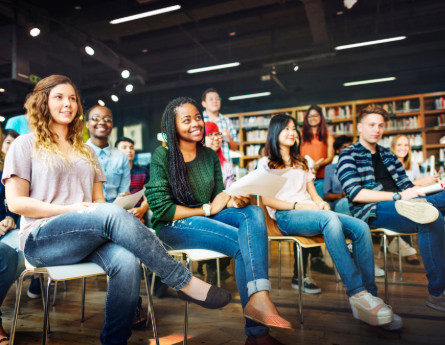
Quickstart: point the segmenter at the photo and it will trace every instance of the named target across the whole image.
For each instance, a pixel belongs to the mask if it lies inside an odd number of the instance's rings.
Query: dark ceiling
[[[51,74],[64,74],[73,79],[81,91],[86,107],[102,99],[111,105],[110,94],[116,94],[121,99],[112,106],[121,108],[147,104],[163,107],[168,100],[178,96],[186,95],[198,98],[207,87],[217,87],[223,99],[224,112],[231,112],[292,106],[314,102],[327,102],[422,92],[445,91],[445,0],[360,0],[348,11],[341,0],[177,0],[106,0],[84,1],[0,0],[0,88],[7,90],[0,94],[0,114],[7,116],[20,114],[25,94],[33,89],[26,77],[32,74],[43,78]],[[110,20],[176,4],[182,5],[180,10],[116,25],[109,24]],[[406,34],[407,40],[341,51],[333,49],[338,45],[392,37]],[[394,82],[346,88],[344,82],[392,76],[398,78]],[[210,66],[230,62],[241,62],[239,67],[196,74],[186,74],[190,68]],[[271,96],[260,99],[230,102],[226,99],[230,96],[265,91],[273,92]],[[35,38],[29,36],[29,29],[37,25],[42,32]],[[131,78],[125,81],[119,74],[121,69],[130,69]],[[94,56],[86,55],[84,48],[86,44],[91,45],[96,52]],[[271,73],[273,67],[277,73],[268,81],[261,81],[261,76]],[[124,86],[129,83],[134,84],[134,91],[127,93]],[[297,73],[293,71],[294,63],[300,67]]]

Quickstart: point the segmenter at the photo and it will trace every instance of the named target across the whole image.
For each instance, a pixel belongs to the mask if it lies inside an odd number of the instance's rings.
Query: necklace
[[[290,166],[291,162],[291,158],[288,158],[290,159],[286,162],[286,166]]]

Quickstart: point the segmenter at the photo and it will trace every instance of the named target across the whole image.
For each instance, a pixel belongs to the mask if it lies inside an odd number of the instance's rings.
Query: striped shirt
[[[337,175],[349,201],[349,207],[353,216],[367,222],[370,217],[376,217],[376,202],[370,203],[358,203],[352,201],[361,190],[364,189],[379,191],[383,191],[383,187],[381,183],[376,182],[371,152],[358,142],[343,150],[340,154],[337,170]],[[395,155],[390,151],[377,144],[377,150],[383,162],[397,186],[401,191],[414,186],[407,176],[403,166]]]
[[[131,176],[130,193],[133,194],[143,189],[144,185],[148,183],[150,178],[148,169],[137,165],[133,165],[133,167],[131,170]],[[141,198],[134,207],[138,207],[142,204],[143,198]]]
[[[230,132],[230,137],[236,142],[238,142],[236,129],[234,128],[230,119],[225,117],[221,114],[219,114],[216,123],[218,126],[220,131],[227,130],[231,131]],[[230,147],[229,149],[229,144],[228,142],[223,140],[221,149],[222,147],[223,154],[226,160],[231,162],[231,160],[229,155]],[[203,118],[204,122],[212,122],[206,112],[205,110],[203,113]]]

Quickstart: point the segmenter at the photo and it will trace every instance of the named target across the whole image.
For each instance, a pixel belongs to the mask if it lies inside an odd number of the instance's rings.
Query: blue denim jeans
[[[132,214],[114,204],[97,204],[80,210],[60,215],[33,229],[26,242],[24,253],[26,258],[31,264],[39,267],[44,266],[67,265],[85,261],[95,262],[104,269],[109,276],[105,310],[105,322],[100,338],[102,344],[126,344],[128,339],[131,335],[131,328],[137,303],[140,286],[141,271],[139,260],[161,277],[162,281],[176,290],[182,289],[191,280],[191,273],[179,262],[174,261],[162,245],[159,239],[155,236]]]
[[[365,290],[376,296],[377,294],[377,287],[375,283],[374,270],[374,258],[372,241],[368,225],[364,222],[358,219],[333,212],[324,210],[314,210],[298,209],[300,210],[278,211],[275,214],[278,228],[284,235],[309,237],[322,234],[324,237],[327,248],[338,271],[346,287],[346,295],[351,296]],[[346,244],[346,238],[352,240],[354,261],[351,260],[349,251]]]
[[[323,199],[324,195],[323,193],[324,189],[324,178],[318,178],[320,179],[315,179],[313,182],[318,195]]]
[[[14,281],[18,278],[25,268],[23,252],[19,248],[19,238],[18,234],[19,230],[9,230],[4,236],[0,237],[0,308],[7,293]],[[2,314],[0,310],[0,326],[2,323],[1,316]]]
[[[418,244],[425,268],[428,281],[428,289],[430,294],[437,297],[441,295],[445,290],[445,245],[444,222],[443,213],[445,209],[445,192],[441,192],[436,194],[428,196],[425,198],[441,211],[437,220],[428,224],[418,224],[398,214],[396,210],[394,201],[386,201],[377,203],[377,217],[369,219],[368,223],[371,228],[384,228],[402,233],[418,233]]]
[[[256,292],[265,290],[270,291],[270,283],[268,279],[268,270],[267,251],[268,245],[267,232],[263,210],[256,206],[248,206],[241,209],[231,208],[223,210],[217,214],[210,217],[197,216],[174,221],[167,224],[160,230],[159,237],[165,244],[173,249],[205,249],[219,252],[236,259],[236,280],[243,309],[249,300],[250,295]],[[255,338],[259,337],[269,332],[267,327],[246,318],[245,332],[249,336]]]
[[[347,198],[340,198],[335,204],[333,211],[349,216],[351,216],[351,213],[349,207],[349,202]]]

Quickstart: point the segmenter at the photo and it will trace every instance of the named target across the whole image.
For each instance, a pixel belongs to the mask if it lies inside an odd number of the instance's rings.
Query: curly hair
[[[44,164],[48,166],[52,169],[55,162],[55,156],[59,157],[66,166],[70,166],[71,162],[67,154],[61,150],[55,140],[56,134],[51,127],[54,121],[50,113],[48,104],[50,91],[59,84],[68,84],[72,86],[75,92],[77,106],[78,108],[74,118],[68,126],[68,130],[67,139],[74,154],[88,162],[93,169],[97,169],[95,161],[89,147],[84,144],[82,139],[83,127],[83,123],[82,116],[83,110],[78,90],[69,78],[61,75],[53,75],[40,80],[35,86],[32,94],[26,102],[26,106],[29,116],[28,124],[35,136],[34,141],[34,149],[33,156],[44,161]]]
[[[176,117],[178,108],[185,104],[190,104],[196,107],[200,113],[199,106],[197,102],[193,99],[188,97],[181,97],[173,100],[166,106],[162,118],[161,130],[164,140],[167,144],[169,158],[170,176],[169,180],[172,193],[174,197],[181,205],[191,207],[199,207],[202,205],[194,198],[187,176],[187,168],[182,154],[179,147],[179,142],[176,130]],[[203,138],[197,145],[204,146],[205,134],[205,128],[204,130]]]

